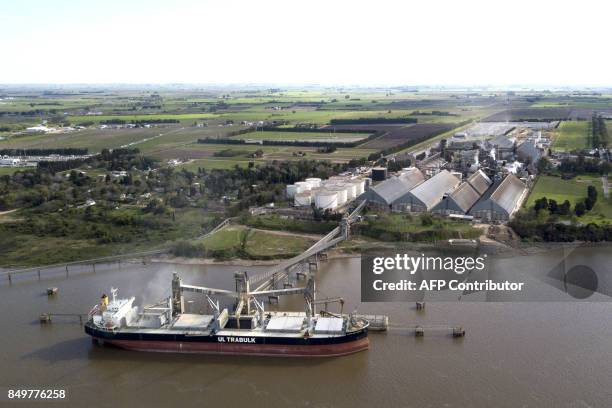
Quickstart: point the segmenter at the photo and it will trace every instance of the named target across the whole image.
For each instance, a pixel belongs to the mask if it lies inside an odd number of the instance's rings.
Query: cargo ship
[[[179,276],[175,273],[172,280],[172,295],[156,304],[140,308],[134,305],[135,297],[117,298],[117,289],[111,288],[111,298],[103,294],[100,302],[91,309],[84,330],[97,343],[114,345],[128,350],[163,352],[296,357],[330,357],[347,355],[368,349],[368,320],[349,314],[315,313],[315,302],[314,280],[310,277],[305,287],[252,291],[248,291],[248,282],[235,292],[183,284]],[[305,312],[265,311],[261,297],[304,294]],[[184,291],[204,295],[210,306],[211,314],[187,313],[185,309]],[[219,301],[212,296],[228,296],[235,300],[235,309],[231,314],[227,308],[220,309]]]

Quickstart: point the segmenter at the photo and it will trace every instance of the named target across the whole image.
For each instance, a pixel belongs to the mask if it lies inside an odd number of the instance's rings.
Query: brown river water
[[[65,278],[60,271],[52,278],[0,284],[0,385],[4,394],[8,388],[42,388],[65,389],[70,406],[282,407],[612,407],[612,302],[491,303],[477,302],[428,302],[424,311],[416,311],[413,303],[360,303],[360,258],[339,258],[323,263],[316,274],[319,296],[344,296],[346,313],[358,307],[360,313],[387,314],[395,328],[386,333],[370,333],[371,346],[368,351],[348,356],[328,359],[302,359],[189,355],[135,352],[93,345],[76,319],[56,318],[51,325],[40,325],[37,318],[41,312],[85,313],[111,285],[118,287],[120,296],[136,295],[136,303],[149,302],[169,295],[171,273],[176,270],[186,283],[233,289],[233,273],[244,267],[217,265],[128,264],[119,270],[114,266],[98,266],[96,274],[84,273]],[[456,339],[445,333],[428,333],[422,338],[416,338],[404,327],[416,325],[461,325],[467,330],[467,337]],[[608,248],[582,248],[576,255],[592,260],[605,269],[612,265],[612,251]],[[559,256],[554,253],[529,257],[529,266],[535,268]],[[283,309],[302,310],[300,298],[284,298],[279,307]],[[520,265],[520,259],[507,258],[505,266],[509,272]],[[55,298],[48,298],[45,292],[48,286],[58,286],[59,292]],[[266,267],[247,268],[252,273],[264,271]],[[6,397],[1,396],[0,405],[6,404]]]

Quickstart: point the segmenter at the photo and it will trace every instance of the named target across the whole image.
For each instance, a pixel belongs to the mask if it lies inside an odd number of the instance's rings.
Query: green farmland
[[[328,132],[300,132],[278,131],[256,131],[234,136],[233,138],[257,140],[288,141],[304,141],[308,142],[313,141],[321,141],[333,143],[345,143],[356,142],[367,138],[370,135],[366,133],[338,133],[330,131]]]
[[[566,152],[588,148],[589,148],[588,121],[564,121],[559,126],[556,137],[552,145],[553,150]]]

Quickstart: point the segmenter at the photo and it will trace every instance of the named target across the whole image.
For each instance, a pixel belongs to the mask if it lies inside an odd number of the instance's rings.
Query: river
[[[120,288],[120,295],[136,295],[138,304],[169,295],[171,273],[176,269],[186,283],[233,289],[233,273],[244,267],[217,265],[124,264],[121,269],[98,267],[98,272],[41,280],[20,281],[0,286],[2,333],[0,337],[0,383],[5,393],[7,388],[61,388],[66,390],[69,402],[77,406],[147,406],[352,407],[371,406],[394,407],[610,407],[612,399],[612,303],[600,302],[500,303],[458,302],[428,302],[424,311],[416,311],[413,303],[360,303],[360,258],[339,258],[323,263],[316,274],[319,296],[342,296],[347,300],[345,310],[389,315],[391,323],[398,326],[446,324],[464,326],[467,337],[456,339],[441,333],[416,338],[407,330],[396,328],[386,333],[370,333],[371,346],[368,351],[344,357],[327,359],[296,359],[165,354],[134,352],[93,345],[76,319],[56,319],[50,325],[40,325],[37,318],[41,312],[86,312],[111,285]],[[612,264],[612,254],[609,248],[581,248],[580,256],[596,260],[607,271]],[[301,310],[300,298],[281,299],[281,308]],[[48,298],[45,292],[48,286],[58,286],[59,294]],[[536,268],[540,259],[552,257],[547,254],[532,257],[529,264]],[[266,267],[247,268],[250,273],[262,272]],[[506,261],[509,270],[517,261],[511,258]]]

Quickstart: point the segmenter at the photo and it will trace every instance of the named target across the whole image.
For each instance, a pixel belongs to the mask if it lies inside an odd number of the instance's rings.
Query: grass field
[[[201,241],[207,249],[216,251],[238,249],[242,248],[244,243],[244,250],[249,256],[254,258],[263,257],[287,257],[299,254],[313,244],[314,240],[305,237],[288,235],[256,230],[240,225],[230,225]]]
[[[347,143],[359,141],[366,138],[370,135],[366,133],[360,134],[352,133],[321,132],[305,132],[259,131],[233,136],[233,138],[240,139],[265,140],[286,141],[318,141],[342,143]]]
[[[432,218],[431,224],[423,225],[421,217],[404,214],[398,214],[378,213],[376,219],[368,220],[360,230],[362,235],[383,241],[391,242],[404,241],[408,240],[413,241],[431,241],[455,238],[471,239],[480,236],[481,230],[474,227],[469,223],[436,217]]]
[[[0,176],[5,175],[11,175],[17,171],[26,169],[27,168],[17,167],[0,167]]]
[[[123,120],[127,123],[137,121],[157,120],[164,119],[175,119],[181,121],[188,121],[192,122],[196,120],[201,120],[218,118],[220,115],[213,113],[206,113],[173,114],[154,114],[124,115],[92,115],[72,116],[68,116],[68,120],[76,124],[82,122],[87,122],[92,121],[96,123],[115,119],[119,119]]]
[[[351,148],[339,148],[331,153],[318,153],[316,147],[284,146],[240,145],[214,144],[189,144],[179,148],[148,152],[153,156],[161,159],[178,158],[190,161],[180,166],[195,170],[199,167],[210,168],[232,168],[235,164],[246,166],[250,160],[260,164],[274,160],[324,160],[339,163],[343,163],[355,158],[366,157],[377,150],[373,149]],[[233,157],[215,157],[214,153],[223,150],[234,150],[243,153]],[[254,159],[248,156],[258,150],[264,151],[263,157]],[[306,156],[293,156],[297,152],[303,152]]]
[[[7,140],[0,141],[0,148],[54,148],[67,147],[88,148],[91,153],[98,152],[105,148],[117,148],[123,146],[137,147],[144,153],[172,148],[186,144],[195,143],[199,138],[214,137],[225,137],[229,132],[242,129],[240,126],[199,128],[195,127],[184,127],[176,125],[150,128],[120,129],[100,129],[92,128],[76,132],[53,134],[40,134],[15,136]]]
[[[556,133],[556,137],[552,145],[552,149],[558,151],[570,151],[584,149],[590,147],[588,143],[588,121],[564,121],[559,126]]]
[[[549,199],[553,199],[560,204],[567,200],[572,204],[572,210],[576,203],[586,198],[587,192],[587,187],[591,185],[595,186],[598,192],[597,202],[592,210],[578,219],[581,223],[612,223],[612,198],[605,199],[603,194],[602,182],[600,176],[590,175],[581,175],[569,180],[564,180],[559,177],[547,176],[540,176],[537,181],[526,203],[527,208],[533,206],[536,200],[542,197]]]

